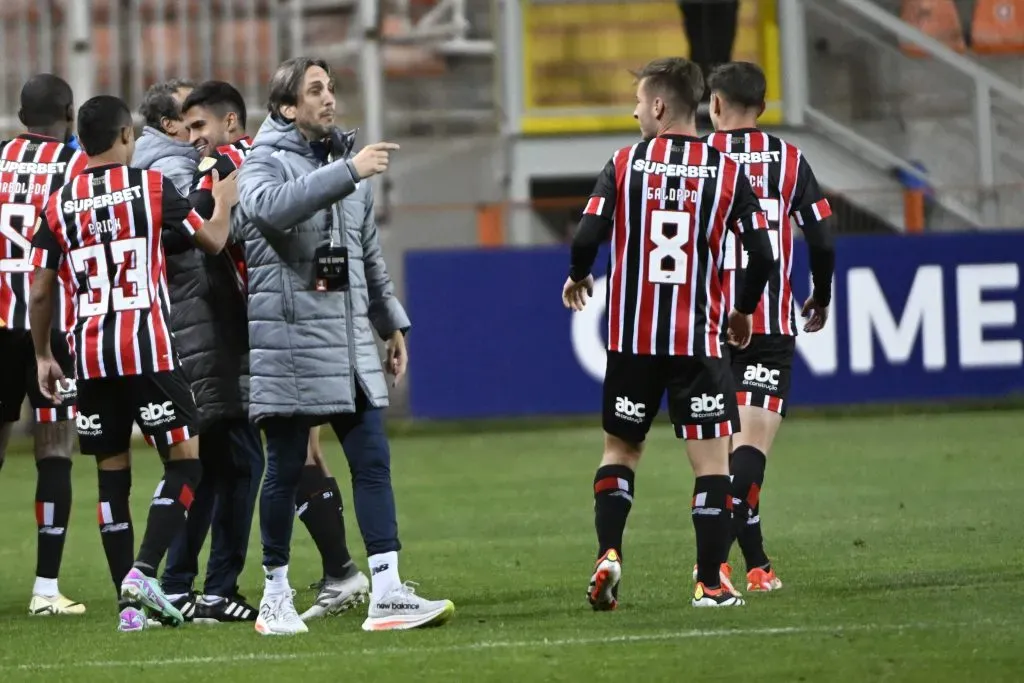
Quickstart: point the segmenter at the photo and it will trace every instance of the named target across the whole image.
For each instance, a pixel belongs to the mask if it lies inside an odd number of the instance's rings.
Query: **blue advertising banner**
[[[996,397],[1024,391],[1024,328],[1019,313],[1024,306],[1020,277],[1024,255],[1024,231],[946,235],[845,237],[838,240],[834,295],[828,327],[815,335],[800,334],[790,397],[790,407],[957,398]],[[434,419],[599,413],[600,385],[604,369],[606,278],[598,277],[595,298],[583,313],[572,314],[561,306],[560,290],[567,271],[568,253],[565,247],[411,252],[406,257],[407,306],[413,321],[410,373],[411,410],[414,417]],[[810,290],[804,244],[796,243],[793,275],[799,305]]]

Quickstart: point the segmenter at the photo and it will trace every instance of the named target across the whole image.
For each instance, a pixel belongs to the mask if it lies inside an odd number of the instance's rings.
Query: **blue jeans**
[[[196,491],[184,532],[177,537],[169,550],[165,570],[161,581],[164,591],[170,594],[190,592],[198,572],[198,557],[208,532],[212,529],[211,549],[203,591],[206,595],[230,596],[238,592],[237,580],[244,566],[257,496],[264,468],[264,458],[258,430],[245,419],[219,421],[200,435],[200,459],[203,465],[203,477]]]
[[[397,517],[390,473],[390,451],[384,427],[383,410],[371,407],[364,395],[358,392],[356,412],[329,416],[328,421],[343,447],[351,473],[355,512],[368,555],[400,550]],[[294,522],[296,492],[306,458],[309,432],[315,421],[308,416],[266,418],[261,424],[265,432],[267,445],[267,467],[260,500],[260,521],[265,566],[275,567],[287,565],[290,557],[290,544]]]

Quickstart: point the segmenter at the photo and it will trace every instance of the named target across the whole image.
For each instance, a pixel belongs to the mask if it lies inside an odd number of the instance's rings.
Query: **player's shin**
[[[37,595],[54,596],[59,594],[57,580],[62,560],[72,501],[71,476],[72,463],[69,457],[48,457],[37,461],[37,481],[35,503],[38,536],[37,549],[36,584],[33,593]]]
[[[103,548],[112,580],[116,591],[120,591],[120,587],[124,578],[131,569],[134,557],[134,534],[129,502],[132,480],[132,473],[130,469],[100,469],[98,473],[99,501],[97,508],[97,516]]]
[[[719,588],[721,564],[725,561],[731,541],[732,495],[728,470],[728,441],[725,437],[716,439],[688,441],[687,446],[695,476],[691,515],[695,532],[697,551],[697,581],[708,588]]]
[[[318,464],[304,466],[296,498],[296,507],[298,515],[310,534],[321,555],[325,578],[343,579],[356,571],[347,547],[344,525],[339,498],[335,492],[336,484],[332,487],[331,481],[327,479]]]
[[[769,561],[764,551],[759,512],[759,498],[764,479],[766,460],[766,455],[753,446],[746,445],[735,448],[731,457],[732,491],[734,509],[733,526],[733,533],[743,553],[748,572],[755,568],[769,569]]]
[[[165,466],[165,476],[156,489],[151,504],[145,532],[134,566],[148,576],[154,576],[157,568],[174,539],[184,527],[188,510],[194,497],[194,491],[202,477],[202,465],[198,459],[168,460]]]
[[[599,544],[598,559],[612,549],[617,551],[621,558],[624,528],[633,503],[635,471],[627,466],[615,464],[599,466],[594,478],[594,499],[595,527]]]

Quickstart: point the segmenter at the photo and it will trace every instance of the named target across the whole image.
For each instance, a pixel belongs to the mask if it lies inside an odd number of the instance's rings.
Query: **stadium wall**
[[[838,240],[835,292],[828,328],[815,335],[800,334],[791,395],[791,406],[845,405],[1002,397],[1024,392],[1024,327],[1020,315],[1024,300],[1020,279],[1024,256],[1024,231],[986,234],[845,237]],[[605,278],[598,278],[595,300],[583,314],[572,315],[562,307],[559,294],[569,260],[565,247],[539,247],[527,249],[415,251],[406,254],[405,275],[407,306],[417,325],[414,334],[416,362],[410,364],[410,411],[413,418],[448,419],[559,415],[599,412],[606,320],[604,313]],[[800,301],[810,292],[805,251],[799,243],[795,251],[794,280]]]

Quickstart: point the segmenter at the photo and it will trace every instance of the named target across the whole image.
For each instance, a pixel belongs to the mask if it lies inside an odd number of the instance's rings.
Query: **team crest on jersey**
[[[216,158],[210,157],[206,157],[199,163],[198,168],[198,172],[204,173],[211,169],[215,166],[217,162]]]

